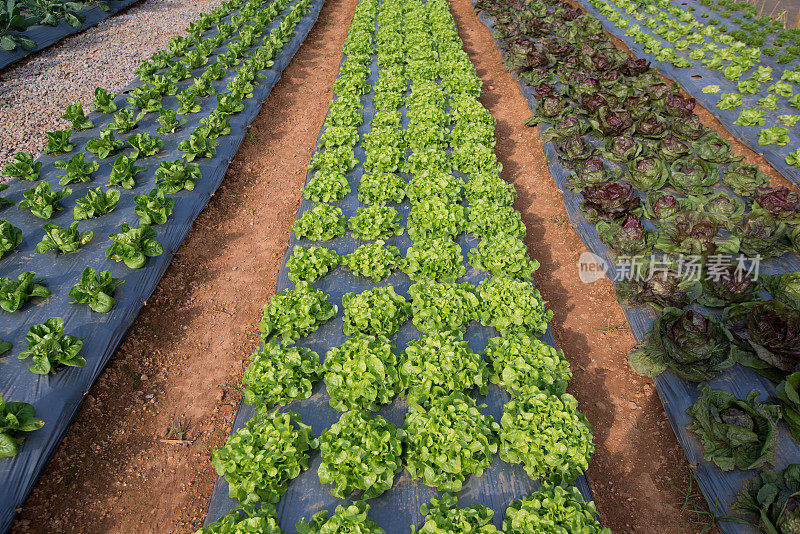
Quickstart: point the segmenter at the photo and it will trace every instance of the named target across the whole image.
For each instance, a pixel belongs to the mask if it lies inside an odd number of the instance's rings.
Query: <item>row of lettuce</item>
[[[49,133],[48,153],[73,155],[53,161],[51,166],[64,171],[59,183],[85,189],[86,197],[76,199],[72,212],[75,221],[65,227],[45,223],[41,239],[36,247],[36,254],[73,254],[94,238],[91,231],[78,231],[78,221],[99,217],[115,217],[112,213],[128,190],[146,187],[138,160],[156,157],[168,139],[177,136],[187,120],[180,115],[199,112],[202,107],[215,106],[212,97],[216,92],[216,107],[189,136],[179,143],[184,158],[162,163],[156,171],[151,192],[134,196],[138,227],[123,223],[119,232],[111,234],[106,256],[135,270],[144,266],[148,258],[164,253],[153,226],[168,223],[177,203],[170,195],[192,190],[201,173],[195,157],[213,158],[218,136],[230,134],[229,119],[244,109],[243,100],[252,97],[253,87],[284,45],[294,36],[293,30],[310,8],[308,0],[297,0],[283,16],[289,1],[279,0],[267,4],[262,0],[231,0],[190,24],[187,35],[174,38],[166,48],[141,64],[137,70],[143,83],[131,91],[125,102],[99,87],[92,107],[98,112],[87,118],[80,103],[68,106],[64,117],[72,122],[73,129]],[[43,375],[55,373],[65,366],[84,367],[83,340],[67,334],[64,318],[52,317],[43,323],[31,325],[26,336],[28,347],[17,355],[21,359],[31,358],[30,372]],[[71,186],[55,191],[40,176],[44,161],[35,161],[28,153],[19,153],[3,173],[18,180],[37,182],[16,205],[27,220],[50,219],[65,207],[61,203],[72,194]],[[89,266],[71,274],[77,280],[68,293],[75,303],[89,306],[94,312],[105,313],[114,308],[116,290],[125,280]],[[47,304],[52,291],[34,271],[24,271],[14,278],[0,277],[0,313],[23,313],[27,307]],[[26,433],[43,426],[29,403],[7,402],[0,407],[0,458],[16,455]],[[9,257],[27,236],[6,219],[0,219],[0,262]],[[137,122],[149,114],[158,115],[160,137],[146,132],[135,133]],[[82,151],[69,139],[73,130],[97,130],[98,137],[89,139]],[[91,182],[100,177],[101,161],[122,150],[113,165],[103,165],[109,188],[90,188]],[[177,94],[180,102],[192,101],[192,107],[171,108],[167,96]],[[13,348],[11,343],[0,339],[0,358],[8,354]],[[15,202],[0,197],[0,210],[9,209]],[[229,78],[227,85],[214,87],[212,81]],[[267,35],[268,27],[281,15],[280,23]],[[87,152],[97,156],[86,160]],[[114,134],[128,133],[117,139]],[[0,190],[10,187],[0,183]]]
[[[668,84],[645,62],[618,50],[606,36],[599,20],[559,0],[528,0],[521,4],[500,0],[480,0],[475,8],[493,17],[495,37],[501,45],[507,67],[535,90],[536,106],[529,124],[551,123],[543,137],[553,142],[561,164],[572,170],[567,186],[582,197],[580,208],[586,220],[596,224],[597,236],[621,264],[630,265],[628,280],[616,283],[618,296],[622,302],[651,306],[660,314],[645,343],[630,352],[630,362],[637,371],[654,377],[669,368],[687,382],[706,382],[738,362],[778,383],[776,399],[762,403],[757,390],[741,400],[726,391],[706,388],[688,412],[692,421],[688,428],[702,441],[704,456],[722,470],[753,469],[774,465],[778,420],[783,419],[796,439],[800,438],[800,365],[800,273],[789,273],[759,277],[754,259],[789,257],[800,250],[800,193],[785,187],[768,188],[769,180],[756,165],[745,164],[733,154],[730,144],[702,124],[694,110],[695,101]],[[797,469],[791,468],[785,476],[761,474],[743,493],[737,505],[770,532],[778,524],[789,525],[797,513],[785,488],[798,486]],[[766,499],[756,497],[769,476],[781,481],[781,492]]]
[[[529,476],[544,482],[540,490],[508,507],[502,526],[505,532],[609,532],[598,524],[593,503],[586,503],[572,483],[586,469],[593,450],[591,430],[565,386],[571,375],[563,353],[533,337],[544,333],[551,316],[530,278],[538,265],[528,258],[520,214],[513,209],[514,188],[499,177],[500,166],[494,155],[494,119],[478,101],[482,85],[464,51],[446,0],[362,0],[356,9],[318,150],[310,160],[314,173],[302,193],[316,204],[295,221],[292,232],[300,240],[286,266],[295,288],[279,291],[265,308],[259,327],[263,341],[243,375],[244,402],[257,405],[256,415],[213,453],[213,464],[240,506],[199,532],[281,532],[274,507],[293,480],[307,469],[312,449],[320,449],[319,479],[335,497],[357,501],[337,507],[331,518],[324,510],[297,524],[297,532],[384,532],[370,517],[367,501],[390,490],[403,467],[413,478],[446,493],[422,507],[423,523],[419,532],[466,531],[494,532],[493,511],[483,505],[459,507],[455,496],[470,475],[482,476],[497,452],[504,461],[523,464]],[[340,312],[324,291],[311,285],[342,265],[354,276],[381,281],[400,269],[414,282],[405,299],[389,284],[342,296],[343,344],[329,348],[321,364],[318,353],[297,345]],[[343,414],[317,437],[295,412],[270,409],[309,398],[316,381],[323,380],[332,407]],[[498,425],[469,395],[470,390],[486,392],[490,381],[502,386],[511,396]],[[466,273],[458,236],[466,231],[481,240],[468,256],[472,267],[493,275],[476,285],[456,282]],[[472,351],[464,338],[470,320],[498,329],[481,355]],[[410,405],[401,429],[373,411],[393,402],[402,394]],[[344,236],[349,228],[350,238],[367,242],[343,256],[319,242]],[[421,334],[399,354],[391,339],[409,319]],[[354,193],[364,205],[348,221],[335,203]],[[413,241],[405,255],[386,241],[406,231]],[[357,194],[347,182],[359,162],[359,146],[364,153]],[[370,99],[376,110],[365,133],[358,135]],[[405,226],[397,207],[407,197],[412,204]],[[373,61],[377,63],[378,80],[370,84]]]
[[[669,61],[675,67],[719,70],[725,78],[727,93],[717,84],[704,86],[703,92],[721,94],[716,106],[722,110],[739,110],[739,115],[733,124],[750,127],[764,127],[769,119],[771,126],[759,130],[758,145],[796,145],[797,139],[792,140],[790,134],[800,119],[800,114],[790,108],[800,108],[800,93],[795,94],[795,88],[800,82],[800,28],[776,30],[774,21],[768,17],[753,18],[751,9],[744,10],[743,15],[751,15],[748,23],[738,16],[741,27],[734,26],[729,30],[713,18],[703,23],[705,12],[698,18],[693,12],[696,8],[688,3],[684,6],[661,0],[643,9],[636,3],[628,0],[608,2],[594,0],[590,3],[605,17],[641,45],[659,61]],[[800,148],[784,157],[788,165],[800,166]],[[776,56],[777,47],[764,45],[764,40],[772,34],[771,42],[786,45],[786,50]],[[744,28],[754,31],[749,36]]]

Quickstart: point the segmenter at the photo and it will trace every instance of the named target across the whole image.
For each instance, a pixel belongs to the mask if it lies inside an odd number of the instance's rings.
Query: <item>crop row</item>
[[[175,210],[176,200],[168,195],[193,188],[201,173],[197,165],[189,162],[195,157],[213,157],[216,137],[229,133],[228,118],[243,109],[242,99],[248,98],[261,70],[267,68],[278,51],[292,37],[292,29],[309,9],[307,0],[298,1],[262,45],[252,46],[287,5],[286,0],[279,0],[266,6],[259,0],[251,0],[247,3],[231,1],[211,14],[205,14],[190,27],[188,37],[176,37],[166,49],[143,63],[138,70],[144,83],[132,91],[125,104],[98,87],[94,106],[99,113],[86,117],[80,104],[69,105],[64,116],[73,123],[73,129],[49,133],[48,153],[54,154],[73,153],[69,159],[57,159],[48,165],[63,171],[59,184],[83,186],[98,177],[101,164],[109,180],[108,188],[85,189],[86,196],[75,201],[71,225],[44,224],[36,253],[72,254],[95,238],[92,231],[79,231],[79,221],[109,215],[118,205],[125,190],[140,186],[142,168],[135,163],[157,156],[166,143],[187,121],[178,114],[199,112],[202,100],[217,91],[209,83],[223,76],[226,68],[239,67],[226,89],[217,96],[217,108],[181,143],[184,159],[161,163],[155,174],[156,186],[150,193],[134,196],[135,213],[139,218],[138,228],[123,223],[118,233],[111,234],[106,256],[133,269],[144,267],[147,258],[164,253],[152,225],[165,224]],[[26,337],[29,346],[18,355],[19,359],[32,358],[31,372],[44,375],[57,372],[61,365],[81,367],[87,363],[81,354],[82,340],[65,333],[65,320],[55,317],[30,327]],[[73,193],[71,187],[53,191],[43,178],[45,161],[35,161],[26,153],[19,153],[3,172],[16,179],[39,182],[24,193],[16,206],[28,216],[49,219],[63,208],[62,202]],[[77,278],[68,295],[98,313],[109,312],[115,305],[114,293],[123,280],[87,265],[83,272],[67,273]],[[17,313],[34,303],[53,295],[45,279],[36,277],[35,271],[25,271],[14,278],[0,277],[0,306],[8,313]],[[29,237],[7,220],[0,219],[0,261]],[[173,110],[163,98],[176,92],[178,82],[198,101],[193,110]],[[5,445],[0,452],[0,457],[15,455],[21,439],[14,424],[0,428]],[[146,115],[158,113],[159,136],[141,132],[117,139],[114,134],[132,132]],[[105,124],[98,137],[87,140],[84,152],[76,152],[77,144],[70,139],[72,131],[98,129],[95,124]],[[208,62],[216,47],[227,46],[227,54],[218,56],[216,62],[200,73],[194,70]],[[100,162],[121,150],[129,154],[118,156],[112,166]],[[11,343],[0,340],[0,357],[12,349]],[[14,201],[0,198],[0,208],[14,206]],[[221,21],[239,7],[239,13],[228,22]],[[204,35],[216,24],[216,31],[210,38]],[[96,158],[87,159],[87,152],[98,153]],[[18,430],[32,430],[27,425],[21,425]],[[206,147],[202,154],[197,149],[200,144]],[[202,97],[196,88],[205,87]]]
[[[513,209],[514,188],[499,177],[500,166],[494,155],[494,119],[478,101],[482,87],[457,34],[447,3],[442,0],[362,0],[356,10],[319,146],[310,163],[313,174],[302,193],[316,204],[297,220],[292,229],[299,242],[285,266],[295,287],[278,292],[266,307],[259,327],[263,341],[243,375],[244,402],[257,405],[257,414],[213,453],[212,462],[241,506],[200,532],[223,532],[249,523],[271,531],[280,531],[273,507],[307,466],[311,449],[320,449],[319,479],[338,498],[358,497],[356,504],[339,506],[331,518],[323,511],[297,524],[298,532],[343,530],[383,532],[367,515],[370,500],[392,488],[396,474],[406,467],[411,477],[447,493],[460,491],[470,473],[481,477],[497,452],[507,462],[523,464],[530,477],[545,482],[540,491],[511,505],[506,514],[505,532],[537,531],[543,524],[600,533],[594,509],[571,484],[586,468],[593,449],[588,421],[578,412],[576,400],[564,391],[571,372],[562,352],[533,337],[544,333],[551,315],[530,277],[538,265],[528,258],[520,214]],[[339,314],[339,306],[314,285],[341,265],[355,277],[379,282],[402,270],[413,282],[406,298],[390,284],[342,295],[343,344],[329,348],[321,363],[319,353],[297,345]],[[470,528],[491,533],[493,512],[482,505],[458,508],[456,498],[448,493],[423,507],[425,533],[440,528]],[[314,383],[323,381],[331,407],[343,414],[316,438],[297,413],[269,410],[311,397]],[[503,386],[511,396],[498,425],[467,393],[475,389],[485,392],[490,381]],[[499,331],[482,353],[472,352],[465,338],[471,320]],[[473,269],[486,271],[477,286],[460,281],[466,273],[460,236],[466,232],[481,240],[468,256]],[[405,394],[409,409],[400,428],[374,412]],[[392,339],[409,319],[421,334],[399,352]],[[365,242],[346,255],[322,243],[347,235],[351,241]],[[337,203],[356,193],[362,204],[348,220]],[[367,101],[376,109],[367,129],[362,128]],[[404,253],[394,243],[407,234],[413,242]],[[372,88],[373,61],[378,75]]]
[[[701,65],[708,69],[721,70],[725,78],[735,83],[736,91],[721,93],[716,107],[723,110],[740,109],[740,113],[734,124],[742,126],[764,126],[771,112],[777,110],[777,124],[761,129],[758,138],[758,145],[786,145],[790,143],[790,132],[800,119],[800,113],[787,113],[789,107],[800,108],[800,94],[794,94],[794,86],[800,83],[800,61],[791,68],[800,50],[800,42],[790,47],[773,61],[762,50],[760,38],[746,38],[736,30],[725,33],[726,29],[712,23],[714,18],[706,26],[690,11],[663,0],[640,11],[636,4],[627,0],[612,2],[592,2],[593,6],[649,52],[659,61],[670,61],[674,66],[686,68]],[[800,29],[783,30],[781,40],[800,39]],[[800,152],[796,151],[785,158],[788,165],[800,166]],[[720,93],[720,85],[708,85],[702,91],[709,93]],[[631,24],[623,15],[631,17],[642,24]],[[743,23],[757,26],[759,22]]]
[[[553,142],[561,164],[571,170],[567,186],[581,197],[582,217],[596,225],[596,234],[620,264],[628,264],[628,275],[616,283],[619,300],[632,305],[650,305],[660,314],[645,342],[630,352],[630,363],[637,371],[654,377],[668,369],[689,382],[705,382],[738,363],[778,383],[775,404],[759,401],[759,390],[740,400],[727,391],[705,388],[689,412],[689,429],[702,441],[704,457],[724,471],[752,469],[774,464],[778,419],[783,418],[796,438],[800,437],[797,360],[800,355],[800,273],[758,276],[760,259],[769,268],[769,258],[784,257],[785,265],[797,265],[794,253],[800,251],[800,194],[785,187],[768,188],[768,179],[756,165],[744,165],[718,133],[704,127],[693,110],[695,99],[683,96],[678,85],[668,86],[649,64],[620,51],[608,40],[599,21],[563,2],[526,1],[524,10],[512,9],[507,1],[483,0],[475,7],[494,17],[494,36],[500,42],[507,67],[534,89],[537,104],[529,124],[549,123],[544,138]],[[751,507],[743,493],[739,506],[748,513],[758,510]]]

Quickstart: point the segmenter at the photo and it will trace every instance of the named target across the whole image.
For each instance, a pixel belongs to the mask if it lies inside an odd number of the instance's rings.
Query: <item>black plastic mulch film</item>
[[[793,183],[800,185],[800,167],[789,165],[785,160],[787,155],[800,147],[800,127],[789,127],[790,142],[786,146],[770,145],[759,145],[758,140],[761,129],[769,125],[782,126],[776,117],[786,114],[790,115],[800,113],[799,109],[790,107],[785,98],[778,98],[778,107],[775,111],[759,107],[769,121],[763,126],[745,126],[734,124],[741,110],[757,106],[756,102],[762,95],[742,94],[743,104],[735,109],[723,110],[716,106],[722,94],[738,92],[737,83],[724,77],[722,69],[714,70],[701,65],[688,68],[679,68],[674,66],[671,61],[657,61],[654,55],[646,52],[641,44],[634,42],[633,37],[628,36],[594,8],[587,0],[576,0],[580,5],[601,22],[605,30],[625,43],[632,53],[638,57],[653,61],[661,74],[677,82],[708,111],[720,121],[728,131],[754,152],[761,154],[776,170]],[[788,66],[778,64],[775,57],[761,56],[761,63],[772,67],[775,72],[779,72]],[[703,93],[702,89],[709,85],[719,85],[720,93]],[[711,12],[698,2],[692,1],[691,5],[696,9],[697,17],[702,11]],[[639,22],[623,11],[622,17],[635,24]],[[713,38],[706,36],[706,42],[712,42]],[[700,63],[692,60],[693,64]]]
[[[0,50],[0,70],[42,50],[47,48],[69,36],[81,32],[94,26],[122,10],[139,1],[140,0],[111,0],[107,2],[109,10],[105,11],[95,5],[86,8],[78,12],[86,18],[79,28],[75,28],[61,19],[56,26],[42,25],[41,24],[32,26],[22,33],[12,31],[12,34],[20,35],[35,41],[36,47],[31,50],[24,50],[20,45],[12,51]]]
[[[702,491],[711,509],[718,516],[735,515],[731,507],[740,489],[757,474],[757,470],[723,472],[714,464],[703,459],[701,442],[685,428],[691,421],[685,410],[698,399],[702,385],[728,390],[743,400],[753,388],[762,391],[760,399],[775,398],[775,383],[738,364],[720,373],[712,380],[698,384],[683,380],[668,369],[654,380],[670,424],[685,452]],[[602,258],[606,266],[613,266],[615,255],[599,238],[595,226],[584,218],[580,208],[581,194],[570,191],[567,184],[571,171],[561,164],[554,143],[548,142],[543,145],[550,173],[561,192],[571,223],[590,252]],[[651,308],[644,306],[621,305],[637,342],[641,342],[652,328],[657,315]],[[780,422],[776,447],[776,468],[781,469],[790,464],[800,462],[800,449],[784,423]],[[762,262],[760,273],[766,275],[800,271],[800,257],[791,252],[780,257]],[[725,533],[750,534],[757,531],[751,526],[734,522],[722,522],[718,525]],[[535,109],[534,89],[524,81],[515,76],[531,110]],[[490,30],[494,30],[493,17],[480,11],[477,16]],[[720,316],[716,310],[697,306],[704,313]],[[732,194],[730,189],[717,185],[714,192],[724,191]],[[550,124],[539,123],[540,134],[549,128]],[[606,165],[613,169],[619,166],[604,158]],[[504,47],[495,39],[499,49]],[[686,88],[691,94],[692,86]]]
[[[340,266],[310,285],[328,294],[328,300],[338,306],[338,314],[313,333],[297,342],[296,346],[307,347],[322,356],[331,348],[339,346],[348,338],[343,334],[342,297],[347,292],[359,293],[377,286],[393,286],[396,292],[408,299],[408,290],[412,283],[406,274],[398,270],[376,284],[366,277],[356,276]],[[521,464],[507,464],[495,454],[491,465],[480,477],[469,475],[460,492],[455,493],[460,507],[481,503],[495,511],[492,521],[499,529],[506,508],[512,501],[528,496],[539,487],[539,482],[528,477]],[[369,516],[388,534],[408,533],[411,525],[421,526],[420,506],[443,493],[412,478],[405,468],[395,478],[392,488],[376,498],[369,499]],[[291,481],[276,507],[278,522],[286,534],[296,533],[295,525],[301,519],[309,520],[316,511],[327,510],[332,514],[336,506],[348,502],[331,495],[330,486],[321,484],[317,472],[321,462],[319,450],[309,450],[309,468]],[[338,421],[341,414],[328,404],[330,398],[322,379],[315,383],[311,398],[294,401],[278,410],[298,413],[302,422],[310,426],[315,437]],[[352,237],[349,228],[345,236],[325,241],[298,240],[292,232],[276,285],[276,291],[295,287],[288,277],[287,262],[295,245],[322,245],[342,255],[350,253],[365,242]],[[358,163],[354,169],[346,173],[351,192],[335,205],[341,208],[346,219],[354,215],[359,207],[358,186],[363,173],[364,151],[359,141],[354,150]],[[238,501],[228,496],[228,482],[219,476],[209,504],[205,525],[209,524],[237,507]],[[504,390],[490,382],[487,396],[471,393],[478,404],[485,403],[483,411],[499,422],[503,413],[503,406],[511,398]],[[471,234],[461,233],[454,240],[461,246],[466,274],[457,281],[477,285],[487,274],[473,269],[466,258],[468,253],[480,240]],[[489,339],[498,335],[496,330],[471,321],[466,328],[465,339],[476,354],[485,348]],[[401,429],[408,407],[404,395],[375,412]],[[408,344],[419,337],[420,333],[409,320],[390,338],[396,349],[396,354],[401,354]],[[375,109],[371,92],[362,97],[364,121],[358,129],[360,140],[369,128]],[[231,431],[243,428],[256,412],[255,407],[241,403]],[[412,241],[405,232],[385,240],[387,246],[396,246],[404,256]],[[407,197],[401,204],[393,204],[401,216],[401,225],[406,228],[411,205]],[[575,484],[587,502],[593,499],[587,478],[582,474]],[[368,80],[373,88],[378,77],[378,68],[373,57]],[[297,212],[298,219],[314,204],[304,198]],[[550,327],[540,339],[551,346],[555,344]],[[407,124],[405,108],[401,107],[404,128]],[[306,185],[313,176],[313,171],[308,171]],[[466,175],[454,173],[463,179]]]
[[[87,189],[106,184],[112,163],[117,155],[100,161],[100,168],[89,183],[72,184],[72,195],[61,202],[65,208],[46,221],[35,217],[27,210],[17,211],[13,205],[0,209],[0,216],[23,230],[23,241],[16,251],[0,259],[0,276],[15,279],[23,271],[35,271],[53,293],[47,299],[34,299],[19,311],[10,313],[0,310],[0,339],[14,343],[13,351],[0,358],[0,393],[6,401],[24,401],[32,404],[45,424],[41,429],[26,434],[26,440],[15,457],[0,460],[0,533],[10,529],[17,508],[22,504],[56,448],[76,413],[84,395],[95,381],[156,286],[193,223],[223,179],[229,164],[244,139],[248,127],[315,23],[325,0],[311,0],[308,11],[294,28],[294,36],[276,54],[273,66],[260,72],[264,76],[254,86],[252,98],[243,99],[244,110],[229,117],[232,133],[221,137],[214,158],[197,158],[202,174],[193,191],[184,190],[171,196],[176,199],[175,211],[166,224],[153,226],[164,249],[163,255],[149,258],[143,268],[134,270],[104,257],[110,242],[108,234],[118,231],[121,223],[138,224],[132,197],[148,193],[153,187],[154,170],[163,162],[180,159],[182,153],[176,148],[215,107],[215,96],[205,99],[202,111],[184,117],[190,121],[175,133],[162,136],[167,141],[157,156],[137,160],[137,165],[147,168],[131,191],[122,190],[119,206],[109,214],[80,222],[79,229],[94,231],[93,239],[73,254],[37,254],[34,248],[43,235],[42,226],[47,222],[67,227],[72,221],[74,200],[84,196]],[[84,339],[81,355],[88,361],[84,368],[61,367],[56,374],[42,376],[29,372],[30,360],[19,360],[16,355],[27,347],[25,335],[30,327],[53,317],[64,317],[65,333]],[[116,305],[108,314],[93,313],[85,304],[73,304],[68,293],[87,265],[99,271],[109,270],[114,277],[126,280],[115,293]],[[43,156],[42,180],[57,190],[60,172],[51,165],[55,159],[67,159],[84,148],[84,144],[112,120],[112,114],[91,113],[87,116],[94,121],[94,128],[72,134],[76,149],[59,157]],[[158,113],[151,113],[139,122],[136,129],[118,139],[146,131],[156,136]],[[3,196],[17,202],[22,198],[22,192],[33,187],[36,183],[13,180]],[[298,0],[292,0],[262,33],[266,39],[292,9]],[[230,68],[223,78],[212,84],[220,95],[237,71]],[[143,84],[137,79],[114,100],[123,109],[126,93]],[[163,107],[177,107],[176,96],[164,96]],[[192,82],[191,78],[178,83],[179,90]],[[95,154],[87,154],[87,162],[96,160]],[[118,153],[127,154],[132,149],[127,146]],[[239,12],[237,7],[223,21]],[[257,38],[251,51],[262,42]],[[224,45],[214,53],[225,53]],[[212,28],[205,36],[216,34]],[[199,76],[203,66],[193,73]]]

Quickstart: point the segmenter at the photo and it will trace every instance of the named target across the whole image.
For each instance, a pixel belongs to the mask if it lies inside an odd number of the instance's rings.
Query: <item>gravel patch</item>
[[[133,72],[137,66],[155,52],[164,48],[173,37],[184,34],[185,28],[201,14],[221,5],[222,0],[143,0],[128,9],[81,33],[74,35],[18,64],[0,72],[0,167],[11,160],[16,151],[27,150],[36,158],[43,153],[47,140],[46,132],[66,128],[70,123],[60,118],[67,105],[81,101],[86,112],[93,99],[94,89],[99,86],[116,93],[135,79]]]

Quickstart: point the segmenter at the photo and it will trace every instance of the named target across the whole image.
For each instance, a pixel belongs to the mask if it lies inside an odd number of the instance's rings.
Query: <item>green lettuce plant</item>
[[[37,297],[43,298],[51,295],[51,291],[42,284],[45,278],[35,278],[35,272],[28,271],[18,275],[16,281],[7,277],[0,278],[0,308],[8,312],[13,312],[18,310],[32,298]]]
[[[405,419],[406,445],[406,466],[413,478],[422,478],[423,483],[443,491],[459,492],[469,473],[480,477],[492,462],[492,456],[497,450],[498,444],[496,435],[499,425],[480,411],[485,405],[478,406],[473,399],[459,392],[434,397],[427,407],[411,403]]]
[[[212,464],[220,475],[228,481],[230,497],[235,498],[243,505],[259,502],[276,503],[287,489],[288,482],[308,468],[308,450],[318,447],[318,441],[313,435],[310,427],[302,423],[298,414],[291,412],[260,412],[249,420],[244,428],[238,430],[229,437],[224,446],[212,452]]]
[[[321,324],[325,323],[336,315],[338,308],[335,304],[329,302],[325,293],[311,287],[309,283],[305,281],[296,282],[294,289],[285,289],[275,294],[268,305],[264,306],[263,314],[259,327],[263,339],[267,339],[273,334],[281,336],[284,345],[308,335],[317,330]]]
[[[331,406],[340,411],[361,409],[376,410],[382,405],[390,403],[396,395],[402,391],[402,383],[398,372],[399,364],[393,345],[386,337],[359,334],[354,337],[345,340],[343,344],[328,351],[323,364],[325,374],[324,378]]]
[[[531,386],[526,390],[521,392],[505,404],[499,432],[500,443],[499,452],[500,458],[509,463],[522,463],[528,475],[533,479],[540,478],[558,484],[570,484],[588,468],[588,463],[594,451],[591,429],[587,420],[577,409],[577,400],[567,393],[557,396]]]
[[[43,228],[45,233],[42,239],[36,246],[36,252],[41,254],[53,250],[59,253],[64,254],[73,252],[90,241],[93,236],[93,231],[85,231],[81,232],[77,229],[79,222],[75,220],[69,227],[65,228],[52,224],[46,224]]]
[[[114,242],[106,251],[105,256],[117,262],[123,261],[128,268],[135,269],[143,267],[148,257],[160,256],[163,252],[163,246],[156,240],[157,232],[147,225],[140,225],[137,229],[123,222],[119,232],[110,234],[109,238]]]
[[[165,197],[163,190],[157,188],[152,190],[146,195],[137,195],[134,199],[135,206],[134,211],[139,217],[139,225],[151,225],[164,224],[173,212],[176,204],[175,198]]]
[[[268,342],[254,352],[242,378],[243,389],[243,403],[261,408],[271,409],[275,406],[282,406],[298,399],[306,399],[311,396],[313,385],[323,373],[318,353],[304,347],[284,347],[272,342]]]
[[[289,279],[295,282],[302,280],[313,282],[321,278],[338,265],[339,261],[339,257],[336,252],[325,247],[317,246],[304,247],[299,245],[294,245],[292,255],[287,262],[288,275]]]
[[[420,511],[424,518],[423,526],[418,529],[415,525],[411,526],[411,534],[439,534],[443,532],[468,532],[478,534],[495,534],[499,532],[491,522],[495,511],[482,504],[478,504],[466,507],[458,507],[457,498],[448,492],[437,498],[432,498],[430,502],[422,505]]]
[[[391,272],[404,266],[405,260],[396,246],[386,246],[383,240],[376,241],[359,246],[354,252],[340,258],[341,263],[349,269],[353,275],[371,277],[376,283],[388,276]]]
[[[46,423],[37,417],[34,407],[30,404],[23,402],[16,402],[6,401],[0,396],[0,459],[12,457],[16,455],[25,438],[21,433],[34,431],[42,427]]]
[[[31,326],[26,336],[29,347],[18,355],[19,359],[32,358],[33,363],[29,370],[36,374],[46,375],[50,373],[55,373],[59,364],[75,367],[82,367],[86,365],[86,360],[79,354],[83,346],[83,340],[73,336],[64,334],[64,320],[60,318],[51,318],[41,324]]]
[[[40,170],[44,162],[34,160],[28,151],[22,151],[14,155],[12,161],[4,165],[3,170],[3,174],[7,176],[17,178],[21,180],[34,181],[39,180],[40,176]]]
[[[530,281],[523,281],[505,277],[497,276],[490,279],[481,281],[476,288],[475,293],[479,300],[478,311],[478,319],[483,325],[496,327],[501,333],[510,332],[532,332],[540,335],[544,333],[553,314],[552,310],[545,310],[546,301],[543,301],[539,292]]]
[[[411,317],[411,306],[405,298],[395,292],[393,287],[389,285],[367,290],[357,294],[350,292],[343,295],[342,299],[343,309],[343,328],[345,335],[350,336],[359,333],[378,335],[390,335],[398,331],[401,326]]]
[[[487,363],[490,373],[490,381],[504,388],[513,397],[523,393],[532,386],[555,395],[562,395],[572,374],[563,352],[525,333],[508,333],[503,336],[490,338],[486,347],[482,354]]]
[[[18,209],[29,209],[34,216],[44,219],[48,219],[53,216],[54,211],[63,209],[59,201],[71,195],[73,189],[66,187],[59,191],[51,190],[48,182],[40,182],[33,188],[23,192],[24,199],[18,203]]]
[[[77,199],[73,212],[74,219],[78,221],[97,217],[109,213],[115,209],[119,202],[121,194],[118,189],[106,189],[105,191],[99,188],[88,189],[84,198]]]
[[[330,491],[334,496],[345,499],[355,492],[360,492],[359,497],[363,500],[377,497],[392,487],[395,475],[403,466],[402,455],[404,431],[378,415],[373,416],[367,411],[359,410],[344,412],[338,421],[320,434],[319,443],[321,461],[318,471],[320,482],[324,484],[334,484]]]
[[[113,296],[117,287],[126,281],[114,278],[109,271],[103,271],[98,273],[93,267],[87,266],[82,273],[79,282],[72,286],[69,292],[69,296],[74,299],[75,303],[87,304],[92,310],[98,313],[106,313],[112,310],[116,302]]]
[[[472,352],[460,332],[440,332],[433,334],[425,335],[409,343],[404,353],[400,369],[400,376],[406,390],[409,402],[424,404],[435,396],[455,392],[467,392],[475,387],[479,387],[482,394],[486,394],[488,371],[485,364],[478,355]]]

